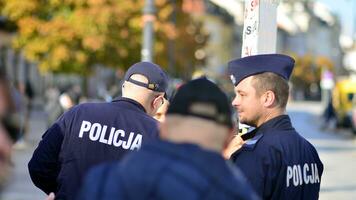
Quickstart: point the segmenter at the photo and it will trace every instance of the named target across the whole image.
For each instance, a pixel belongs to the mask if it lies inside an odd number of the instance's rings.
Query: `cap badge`
[[[236,79],[234,75],[230,75],[230,78],[233,84],[235,85],[236,83]]]

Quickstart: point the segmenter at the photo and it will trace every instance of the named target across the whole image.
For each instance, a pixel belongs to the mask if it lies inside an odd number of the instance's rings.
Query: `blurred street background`
[[[46,3],[36,0],[0,0],[0,71],[6,74],[14,102],[12,114],[17,117],[18,140],[13,147],[11,172],[9,178],[0,194],[0,199],[9,200],[31,200],[44,199],[45,195],[32,184],[27,171],[27,164],[44,131],[63,113],[75,105],[84,102],[107,102],[121,94],[120,86],[125,70],[133,64],[141,60],[148,60],[159,64],[169,73],[171,80],[168,94],[173,95],[176,89],[187,80],[205,75],[217,83],[232,99],[233,88],[226,71],[228,61],[244,54],[243,45],[245,0],[132,0],[128,1],[112,0],[51,0]],[[325,167],[320,196],[321,200],[334,199],[343,200],[356,199],[356,9],[356,0],[280,0],[277,8],[276,21],[277,25],[276,52],[290,55],[297,61],[291,79],[291,92],[288,111],[297,130],[312,143],[316,146]]]

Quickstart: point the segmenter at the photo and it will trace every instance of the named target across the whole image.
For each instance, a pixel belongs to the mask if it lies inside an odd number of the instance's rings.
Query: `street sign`
[[[243,41],[241,54],[242,57],[259,54],[270,53],[275,53],[276,51],[277,22],[277,12],[278,0],[246,0],[245,3],[244,24]]]

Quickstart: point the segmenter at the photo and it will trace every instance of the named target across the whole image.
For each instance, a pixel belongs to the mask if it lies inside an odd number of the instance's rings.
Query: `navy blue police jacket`
[[[311,200],[318,199],[320,187],[320,183],[323,170],[323,165],[315,148],[309,142],[296,132],[291,123],[289,116],[285,115],[281,115],[268,121],[250,133],[253,137],[249,140],[236,152],[232,155],[231,160],[240,168],[259,196],[265,199],[271,199],[275,200],[280,199],[304,199]]]
[[[90,171],[87,176],[78,197],[78,200],[116,200],[120,199],[131,200],[184,200],[196,200],[200,199],[213,200],[226,200],[230,199],[249,200],[259,199],[245,179],[240,171],[229,161],[224,160],[220,154],[210,151],[204,150],[196,145],[185,143],[177,144],[165,141],[156,141],[144,144],[140,151],[133,153],[129,155],[119,162],[97,166]]]
[[[76,194],[80,187],[82,179],[89,168],[95,165],[106,161],[119,160],[128,152],[138,150],[143,142],[158,138],[158,122],[154,119],[146,114],[143,106],[136,101],[126,98],[120,98],[109,103],[87,103],[76,106],[64,114],[45,132],[28,165],[29,172],[32,180],[35,185],[46,193],[56,192],[56,199],[74,199]]]

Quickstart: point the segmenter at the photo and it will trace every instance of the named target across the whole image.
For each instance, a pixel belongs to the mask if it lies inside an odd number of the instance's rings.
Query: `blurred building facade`
[[[311,61],[309,67],[314,73],[314,78],[306,77],[308,84],[300,87],[304,94],[300,95],[301,99],[310,98],[316,100],[321,98],[321,93],[320,80],[324,69],[330,69],[337,75],[346,73],[343,63],[344,52],[339,43],[341,26],[338,18],[333,14],[321,3],[309,1],[286,1],[279,4],[277,14],[277,45],[276,49],[277,53],[283,53],[288,54],[294,57],[299,61],[307,56]],[[241,51],[244,17],[244,1],[236,0],[226,0],[222,1],[216,0],[202,0],[205,4],[205,15],[203,15],[203,19],[210,36],[208,44],[205,50],[207,58],[206,67],[210,73],[223,73],[226,68],[227,61],[233,58],[237,58],[241,56]],[[225,20],[230,18],[225,15],[229,15],[231,20]]]
[[[293,2],[281,3],[278,8],[278,19],[277,52],[297,54],[298,56],[302,56],[308,54],[315,58],[320,57],[326,57],[331,60],[337,73],[342,73],[343,69],[342,70],[343,65],[342,61],[343,57],[343,52],[340,46],[339,40],[341,28],[340,23],[336,16],[327,10],[325,6],[319,3]]]

